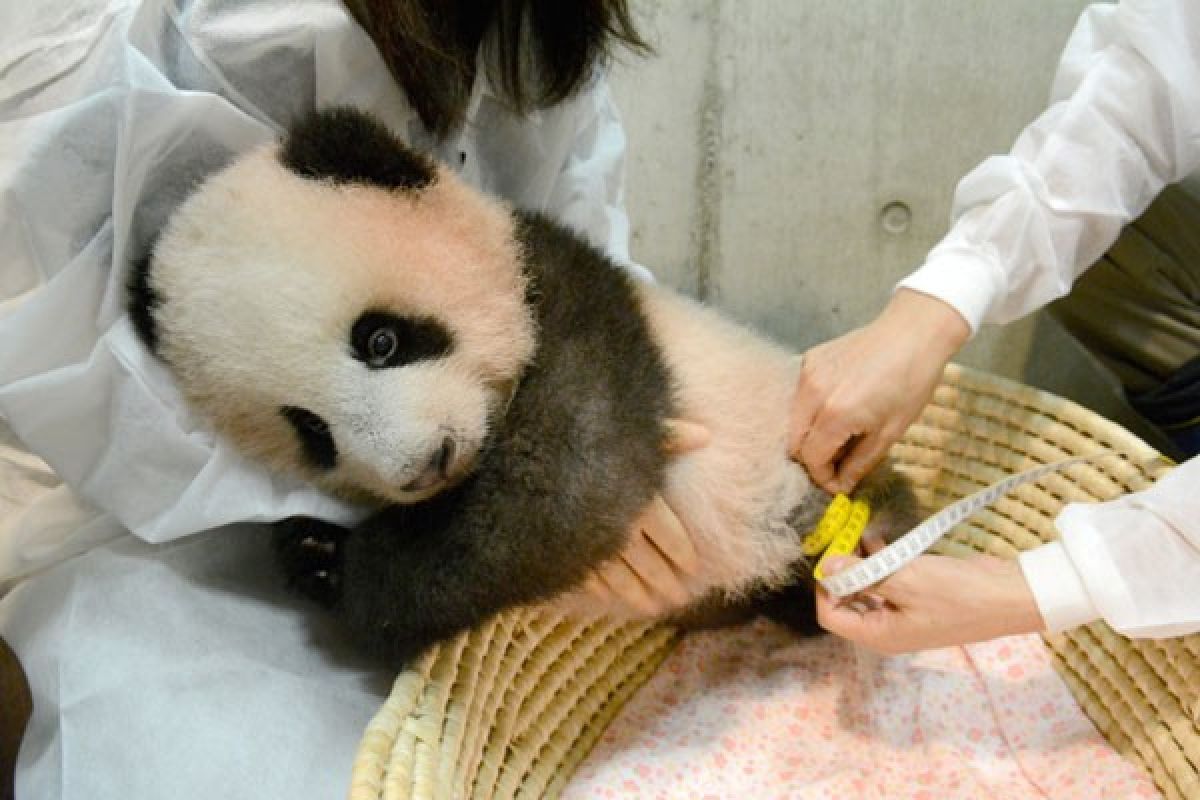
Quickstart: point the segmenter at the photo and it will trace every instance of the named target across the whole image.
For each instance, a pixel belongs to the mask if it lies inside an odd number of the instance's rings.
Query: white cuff
[[[1034,597],[1048,632],[1055,633],[1097,620],[1100,615],[1067,553],[1061,542],[1055,541],[1019,554],[1019,564]]]
[[[906,288],[936,297],[952,306],[965,318],[973,333],[977,332],[991,307],[994,298],[1000,296],[1003,290],[1003,283],[997,274],[997,270],[985,257],[967,248],[943,245],[932,251],[926,263],[897,284],[897,288]]]

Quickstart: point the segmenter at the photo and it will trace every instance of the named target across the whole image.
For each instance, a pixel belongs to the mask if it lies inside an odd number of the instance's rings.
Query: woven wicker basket
[[[441,646],[397,680],[391,695],[364,735],[352,778],[351,799],[555,797],[622,704],[653,672],[678,638],[674,630],[641,624],[583,623],[538,610],[507,613],[480,629]],[[892,454],[914,479],[923,505],[929,512],[1016,471],[1107,447],[1122,456],[1077,466],[1020,488],[951,532],[938,547],[944,552],[984,551],[1009,558],[1054,536],[1052,520],[1065,502],[1107,499],[1144,488],[1169,467],[1152,449],[1117,425],[1059,397],[953,365],[929,407]],[[1099,622],[1047,640],[1058,668],[1087,714],[1117,750],[1146,769],[1168,799],[1200,798],[1200,635],[1157,641],[1131,642]]]

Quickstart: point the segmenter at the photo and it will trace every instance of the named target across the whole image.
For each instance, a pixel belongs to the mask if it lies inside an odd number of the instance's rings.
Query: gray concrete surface
[[[960,177],[990,154],[1007,151],[1016,134],[1044,108],[1057,59],[1085,1],[1069,0],[634,0],[634,8],[658,55],[646,60],[623,58],[613,71],[613,87],[629,133],[628,202],[634,225],[633,255],[665,282],[713,302],[798,349],[823,341],[872,319],[900,278],[916,267],[948,227],[953,190]],[[1035,317],[1001,329],[985,329],[960,355],[961,362],[1056,391],[1137,427],[1112,384],[1052,322]]]

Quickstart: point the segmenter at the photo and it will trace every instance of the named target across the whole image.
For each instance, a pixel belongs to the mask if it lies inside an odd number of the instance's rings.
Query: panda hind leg
[[[720,592],[713,592],[670,618],[668,622],[686,630],[704,630],[742,624],[761,615],[787,627],[799,635],[810,636],[822,632],[817,623],[814,586],[807,574],[808,566],[797,566],[792,582],[775,589],[760,589],[736,600],[730,599]]]
[[[895,468],[890,461],[885,461],[866,476],[859,484],[853,495],[866,500],[872,511],[865,535],[889,544],[913,528],[920,521],[919,506],[910,479]]]
[[[781,587],[753,592],[739,600],[729,600],[722,594],[712,593],[669,619],[671,623],[687,629],[707,629],[743,623],[758,615],[764,616],[803,636],[817,635],[823,632],[817,622],[815,581],[811,575],[813,563],[805,561],[793,565],[791,581]],[[919,507],[910,480],[886,461],[861,481],[854,494],[867,501],[872,511],[866,533],[890,543],[919,522]]]
[[[895,541],[919,522],[919,506],[909,478],[901,473],[889,462],[885,462],[871,472],[861,481],[854,494],[866,500],[872,511],[866,533],[887,543]],[[758,612],[802,635],[809,636],[823,632],[817,622],[815,581],[811,574],[812,563],[794,564],[792,581],[779,589],[765,591],[751,599]]]
[[[802,636],[813,636],[824,632],[817,621],[815,588],[812,579],[804,575],[797,575],[792,582],[778,589],[763,592],[755,599],[757,612]]]
[[[865,477],[854,492],[854,496],[866,500],[872,511],[865,534],[890,544],[919,522],[919,506],[909,478],[900,472],[889,462],[884,462]],[[781,588],[764,591],[750,599],[758,612],[802,635],[809,636],[823,632],[817,621],[815,580],[810,573],[814,563],[805,562],[793,566],[793,579]]]

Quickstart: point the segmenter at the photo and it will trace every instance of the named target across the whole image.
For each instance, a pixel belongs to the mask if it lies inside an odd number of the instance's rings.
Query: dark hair
[[[476,71],[476,57],[481,50],[490,81],[519,113],[552,105],[569,97],[587,81],[595,64],[608,60],[616,43],[641,54],[651,51],[632,21],[627,0],[343,0],[348,9],[373,40],[388,67],[426,127],[440,138],[462,125]]]

